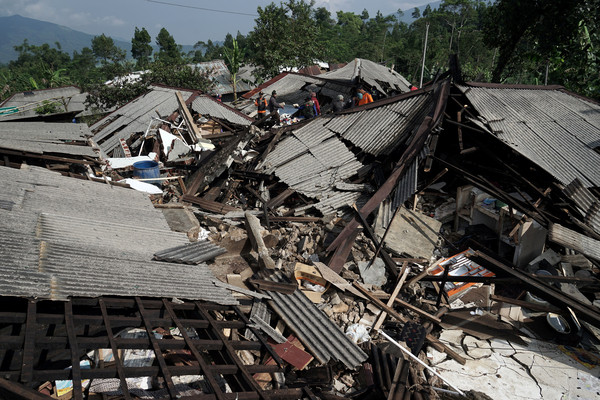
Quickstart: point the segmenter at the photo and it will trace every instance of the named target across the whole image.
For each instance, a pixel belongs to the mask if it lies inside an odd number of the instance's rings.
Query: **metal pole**
[[[422,88],[423,83],[423,79],[425,63],[426,53],[427,49],[428,33],[429,27],[429,23],[426,23],[426,31],[424,47],[422,61],[422,68],[420,82],[419,88]]]
[[[547,62],[545,74],[545,81],[544,85],[547,86],[548,79],[549,65],[549,60],[547,60]]]

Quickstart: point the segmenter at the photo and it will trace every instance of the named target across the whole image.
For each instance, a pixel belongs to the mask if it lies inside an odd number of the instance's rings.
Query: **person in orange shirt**
[[[259,93],[259,97],[254,101],[254,103],[257,107],[257,112],[256,119],[260,119],[266,116],[266,113],[268,105],[267,101],[264,96],[264,94],[261,90]]]
[[[358,103],[359,106],[362,105],[370,103],[374,102],[373,101],[373,99],[370,93],[369,93],[363,89],[359,89],[359,93],[362,94],[362,99],[361,97]]]

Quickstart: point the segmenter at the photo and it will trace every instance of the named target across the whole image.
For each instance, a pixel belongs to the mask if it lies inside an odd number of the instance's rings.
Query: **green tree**
[[[79,86],[85,89],[88,85],[98,83],[103,79],[101,71],[96,66],[96,59],[92,50],[88,47],[84,47],[80,52],[74,51],[71,61],[68,68],[70,79]]]
[[[237,75],[241,66],[243,58],[243,51],[239,47],[236,39],[232,39],[232,47],[230,48],[224,47],[224,52],[226,59],[227,64],[230,71],[234,97],[234,101],[237,101],[237,87],[238,79]]]
[[[135,31],[131,43],[132,43],[131,50],[132,57],[137,61],[137,68],[143,69],[147,67],[150,61],[151,56],[153,51],[151,44],[151,37],[145,28],[139,29],[135,26]]]
[[[117,63],[122,62],[125,58],[125,51],[117,47],[114,42],[112,38],[103,34],[99,36],[95,36],[92,40],[92,50],[96,58],[104,65],[111,63]]]
[[[253,42],[252,61],[258,66],[257,73],[260,78],[264,79],[272,77],[278,74],[280,69],[301,68],[313,64],[315,60],[322,58],[323,52],[317,42],[318,31],[315,21],[312,17],[314,1],[308,3],[303,0],[290,0],[277,6],[273,2],[264,8],[258,7],[257,12],[259,16],[256,20],[255,28],[249,35],[251,44]]]
[[[157,59],[161,62],[167,65],[172,65],[181,64],[183,61],[181,50],[181,46],[177,45],[173,36],[164,28],[162,28],[156,38],[156,43],[159,47],[159,51],[157,55]]]

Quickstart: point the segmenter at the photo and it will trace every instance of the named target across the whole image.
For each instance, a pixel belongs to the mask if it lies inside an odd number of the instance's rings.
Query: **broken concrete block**
[[[401,207],[391,223],[391,226],[385,240],[385,245],[399,254],[406,253],[413,257],[430,258],[438,240],[438,236],[442,223],[421,213]],[[383,225],[382,212],[377,219],[375,230],[376,235],[382,237],[386,229]]]
[[[362,279],[364,283],[380,287],[384,285],[387,281],[385,274],[385,265],[382,259],[376,258],[374,262],[367,268],[369,262],[365,261],[359,262],[358,266]]]
[[[471,336],[466,335],[463,340],[462,344],[466,351],[468,355],[475,359],[478,359],[491,356],[492,350],[489,342],[482,340],[477,339]]]
[[[330,297],[329,302],[332,305],[336,305],[341,303],[342,301],[337,293],[333,293]]]
[[[447,356],[445,352],[441,352],[430,346],[428,347],[427,348],[427,357],[432,365],[434,366],[446,360]]]
[[[333,312],[336,313],[347,313],[349,309],[349,307],[346,303],[342,302],[340,302],[332,307]]]

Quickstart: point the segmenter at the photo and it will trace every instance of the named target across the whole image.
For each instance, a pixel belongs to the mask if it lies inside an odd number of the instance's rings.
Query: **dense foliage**
[[[62,51],[59,43],[34,46],[25,41],[16,48],[19,57],[5,66],[0,66],[0,100],[18,91],[75,84],[92,93],[91,103],[100,106],[119,105],[142,93],[150,82],[206,90],[210,89],[210,80],[185,64],[224,58],[231,69],[236,70],[245,62],[257,65],[257,76],[262,80],[273,77],[283,69],[299,68],[313,64],[315,60],[337,63],[349,62],[358,56],[391,66],[415,84],[419,83],[426,29],[428,34],[425,74],[426,81],[447,68],[450,54],[457,54],[465,80],[529,84],[560,84],[575,92],[600,100],[599,54],[600,46],[599,0],[499,0],[489,3],[479,0],[444,0],[437,9],[426,8],[412,12],[413,21],[410,25],[401,21],[402,11],[389,15],[338,11],[334,16],[324,7],[315,7],[313,0],[287,0],[281,3],[258,7],[254,29],[248,34],[227,35],[222,43],[198,41],[191,52],[186,55],[165,28],[154,39],[159,48],[153,55],[150,36],[145,28],[135,29],[131,43],[132,62],[106,35],[95,36],[90,47],[70,55]],[[117,86],[107,87],[104,82],[137,70],[148,71],[138,83],[119,79]]]

